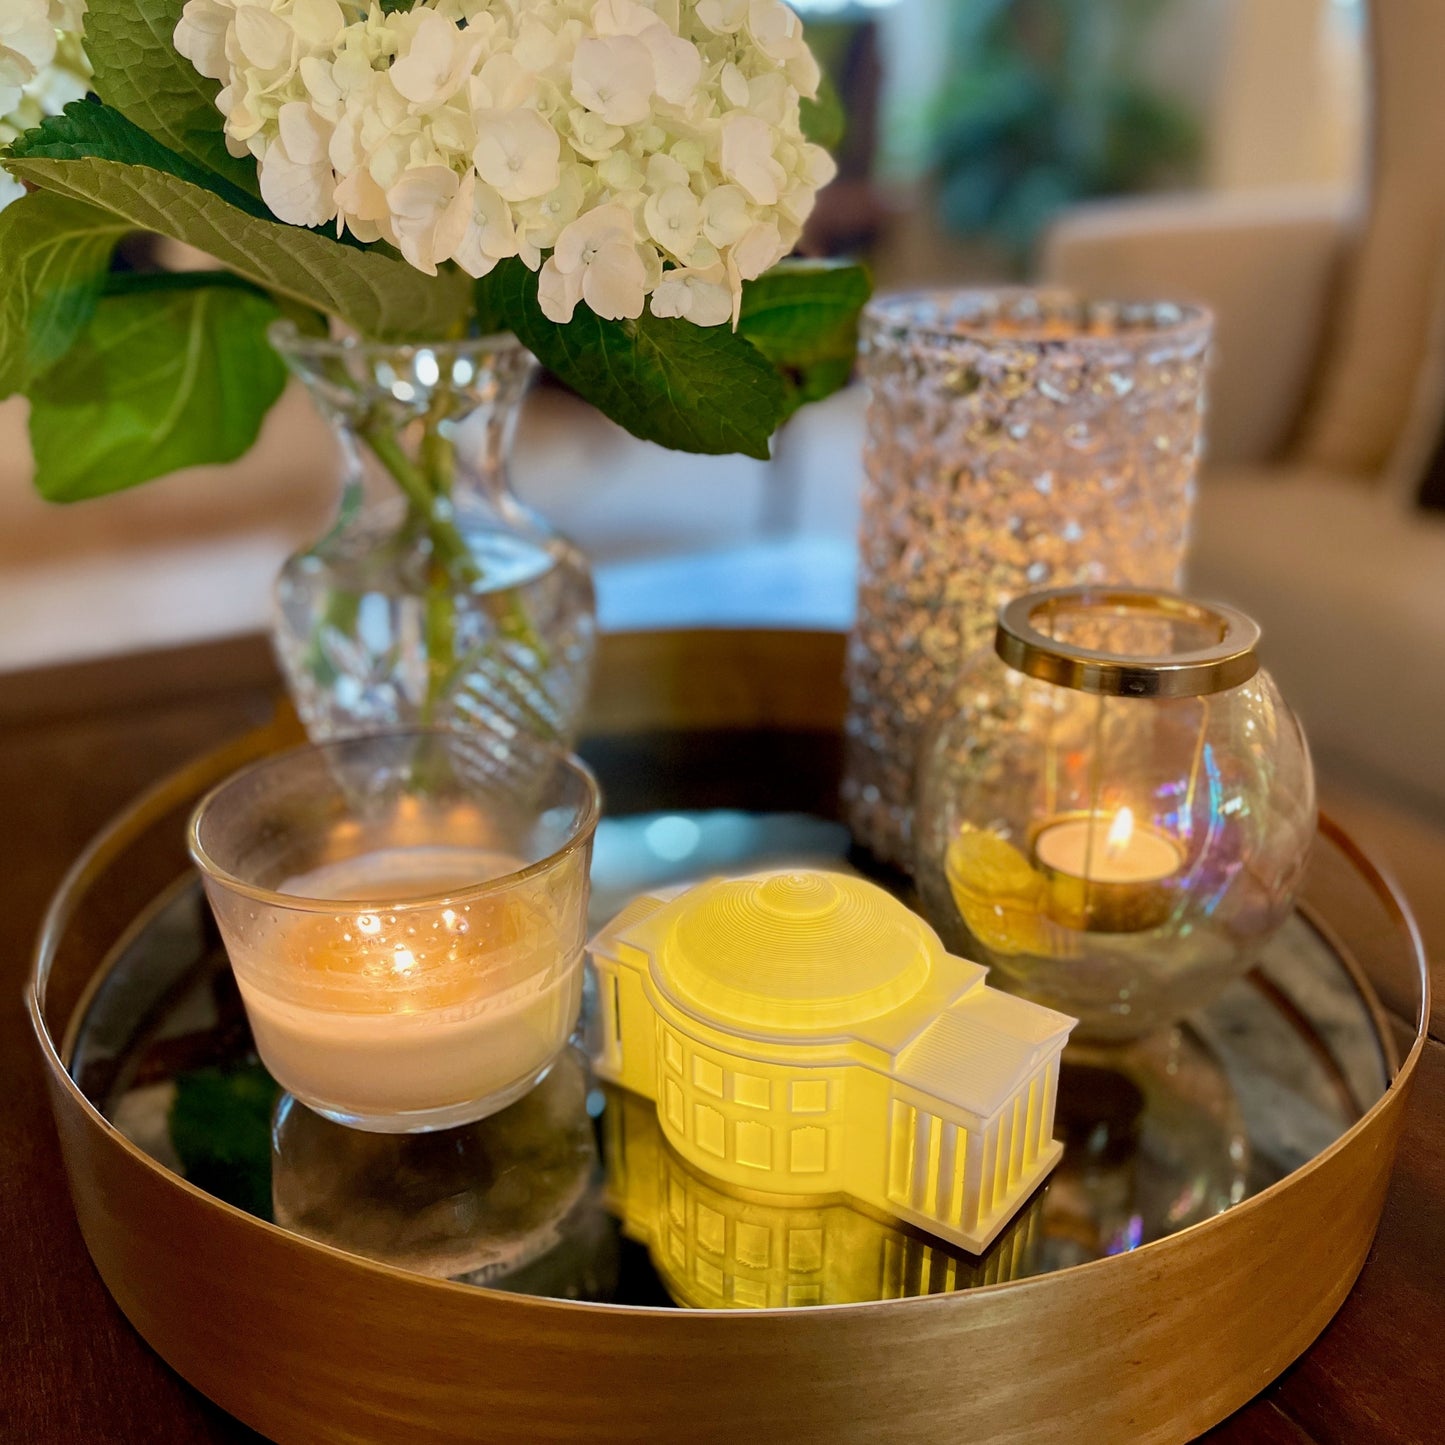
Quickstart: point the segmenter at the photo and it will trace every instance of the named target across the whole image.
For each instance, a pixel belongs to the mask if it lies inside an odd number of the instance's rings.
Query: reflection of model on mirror
[[[839,1199],[817,1202],[737,1188],[690,1167],[666,1141],[651,1103],[626,1091],[609,1089],[605,1114],[608,1202],[629,1237],[645,1245],[670,1295],[681,1306],[695,1308],[782,1308],[875,1301],[948,1292],[1009,1281],[1035,1272],[1043,1212],[1043,1194],[1035,1197],[982,1259]]]

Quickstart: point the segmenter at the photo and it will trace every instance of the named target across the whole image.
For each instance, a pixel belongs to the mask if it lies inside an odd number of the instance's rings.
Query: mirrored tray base
[[[1065,1159],[985,1256],[977,1257],[836,1197],[802,1200],[738,1190],[689,1168],[662,1138],[653,1106],[593,1080],[586,1065],[585,1029],[539,1087],[516,1105],[479,1123],[435,1135],[367,1135],[327,1121],[281,1093],[256,1058],[241,1002],[198,884],[182,876],[109,958],[70,1042],[69,1064],[83,1091],[118,1130],[158,1162],[218,1198],[302,1236],[399,1268],[490,1289],[611,1304],[770,1308],[881,1300],[964,1289],[1045,1274],[1140,1247],[1222,1213],[1276,1183],[1336,1142],[1384,1094],[1392,1069],[1368,991],[1305,912],[1293,918],[1256,970],[1187,1024],[1124,1049],[1069,1050],[1059,1086],[1058,1127]],[[646,815],[605,821],[597,839],[592,924],[601,924],[637,893],[693,878],[793,863],[847,868],[847,835],[838,825],[810,817],[713,812]]]

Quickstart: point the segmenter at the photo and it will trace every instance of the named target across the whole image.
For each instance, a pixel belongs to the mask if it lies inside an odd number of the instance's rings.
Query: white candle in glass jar
[[[581,1002],[581,940],[567,947],[535,889],[476,893],[480,884],[505,877],[523,866],[516,858],[471,848],[395,848],[335,863],[286,880],[277,891],[284,896],[341,902],[368,900],[364,908],[276,916],[275,927],[260,926],[229,949],[258,1050],[274,1077],[303,1102],[340,1120],[364,1120],[368,1128],[409,1128],[415,1115],[437,1115],[434,1128],[476,1117],[475,1100],[490,1100],[490,1113],[530,1088],[567,1041]],[[382,897],[396,900],[392,910],[375,902]]]

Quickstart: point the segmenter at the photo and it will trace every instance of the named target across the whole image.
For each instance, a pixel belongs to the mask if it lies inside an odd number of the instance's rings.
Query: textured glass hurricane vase
[[[882,859],[907,867],[911,861],[911,811],[918,735],[937,711],[964,659],[989,640],[1001,603],[1041,587],[1103,582],[1176,587],[1184,560],[1201,445],[1205,370],[1213,323],[1206,311],[1167,304],[1113,305],[1084,303],[1061,292],[1004,291],[904,295],[876,301],[866,315],[862,356],[870,390],[858,613],[848,652],[849,707],[843,804],[856,837]]]
[[[522,764],[530,751],[570,741],[585,702],[595,642],[595,601],[591,575],[582,554],[516,500],[509,488],[508,461],[518,415],[536,367],[532,356],[511,336],[409,348],[305,338],[285,324],[273,330],[273,343],[306,386],[338,436],[344,467],[341,506],[329,533],[286,562],[278,579],[275,635],[280,659],[307,731],[317,741],[412,725],[445,725],[483,735],[502,762]]]

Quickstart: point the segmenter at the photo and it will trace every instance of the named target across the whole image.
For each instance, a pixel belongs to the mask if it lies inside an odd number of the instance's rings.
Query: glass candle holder
[[[911,835],[918,744],[963,663],[989,640],[1001,603],[1026,592],[1085,583],[1175,588],[1181,580],[1200,454],[1212,317],[1201,308],[1161,303],[1119,304],[1085,301],[1064,291],[1002,290],[910,294],[879,298],[864,316],[862,363],[869,390],[858,609],[846,661],[849,701],[843,798],[847,820],[856,837],[881,860],[906,867],[912,862]]]
[[[1081,1039],[1116,1040],[1141,1036],[1202,1006],[1244,971],[1290,912],[1316,827],[1315,793],[1308,749],[1297,721],[1257,659],[1257,625],[1231,609],[1139,589],[1075,587],[1023,596],[1002,610],[994,645],[967,664],[921,752],[915,867],[928,916],[953,949],[990,965],[992,981],[1079,1019]]]
[[[585,766],[561,753],[523,779],[498,777],[481,741],[458,732],[391,733],[298,749],[247,767],[204,799],[193,817],[189,842],[231,961],[260,1056],[277,1081],[311,1109],[339,1123],[377,1132],[418,1132],[460,1125],[496,1112],[532,1088],[564,1048],[579,1013],[591,849],[599,812],[598,788]]]

